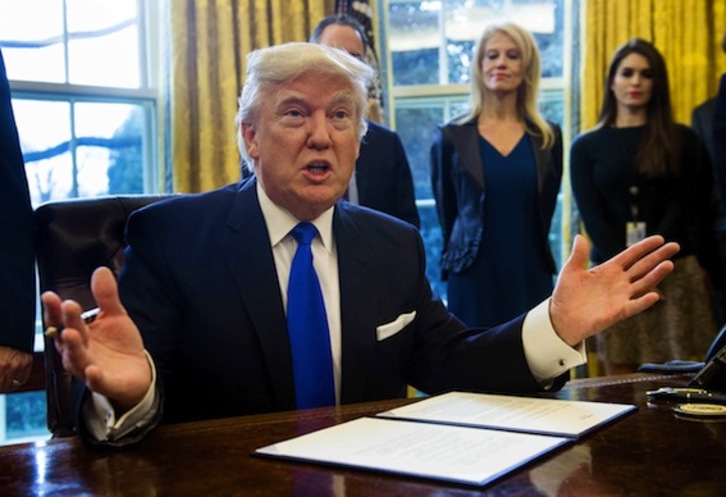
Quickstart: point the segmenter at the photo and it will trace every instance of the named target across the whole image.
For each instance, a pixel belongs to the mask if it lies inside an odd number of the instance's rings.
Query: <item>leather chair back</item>
[[[125,244],[124,232],[127,219],[134,210],[154,202],[168,198],[173,195],[120,195],[99,197],[50,201],[38,207],[35,213],[37,233],[36,253],[38,266],[40,292],[53,290],[63,299],[74,299],[85,310],[97,307],[90,291],[90,276],[98,266],[107,266],[118,276],[123,263]],[[48,428],[55,438],[74,434],[74,414],[72,410],[72,396],[71,375],[65,371],[52,339],[45,337],[45,380],[47,400],[47,418]]]

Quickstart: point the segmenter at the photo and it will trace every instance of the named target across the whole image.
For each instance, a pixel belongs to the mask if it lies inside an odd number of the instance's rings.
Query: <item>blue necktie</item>
[[[318,233],[314,225],[307,223],[300,223],[290,232],[299,244],[292,262],[288,288],[287,315],[288,329],[292,353],[297,407],[301,409],[315,407],[335,405],[335,399],[329,331],[323,298],[318,279],[314,269],[311,242]]]

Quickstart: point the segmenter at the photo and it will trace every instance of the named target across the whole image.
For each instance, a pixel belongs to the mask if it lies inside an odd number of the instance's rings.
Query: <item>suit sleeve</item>
[[[9,84],[1,51],[0,53],[0,228],[3,234],[0,244],[0,310],[3,316],[0,326],[0,344],[27,352],[32,352],[34,332],[35,308],[34,237],[33,214],[25,170],[12,108]]]
[[[403,145],[398,134],[394,134],[395,176],[397,211],[397,217],[406,221],[420,229],[420,219],[415,200],[415,194],[411,170]]]
[[[726,199],[726,74],[721,76],[719,91],[717,97],[714,114],[713,133],[712,139],[714,144],[714,150],[715,154],[713,167],[716,180],[716,185],[723,196],[720,198]]]

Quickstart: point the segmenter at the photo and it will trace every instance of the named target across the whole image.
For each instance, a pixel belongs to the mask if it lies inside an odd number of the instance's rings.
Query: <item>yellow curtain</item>
[[[170,91],[171,158],[174,192],[198,192],[210,190],[238,180],[240,172],[234,118],[237,108],[237,99],[244,80],[246,54],[254,49],[291,41],[303,41],[308,38],[311,30],[320,19],[333,11],[332,0],[174,0],[169,2],[170,32]]]
[[[581,103],[580,110],[581,130],[586,130],[595,125],[603,97],[604,85],[608,65],[614,51],[631,37],[640,37],[653,42],[663,55],[667,65],[675,120],[689,125],[692,108],[715,94],[719,75],[726,71],[726,57],[720,48],[720,43],[726,31],[726,0],[587,0],[582,11],[581,45],[584,49],[581,59]]]

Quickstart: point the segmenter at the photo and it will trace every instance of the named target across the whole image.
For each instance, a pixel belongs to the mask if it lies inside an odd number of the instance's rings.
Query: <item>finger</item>
[[[633,295],[634,297],[638,297],[647,293],[654,292],[655,288],[672,272],[675,266],[673,262],[669,260],[666,260],[661,262],[654,268],[640,277],[632,283]]]
[[[19,386],[25,385],[30,379],[32,372],[32,356],[30,356],[30,361],[24,361],[16,370],[13,376],[13,381],[19,382]]]
[[[106,315],[126,315],[126,312],[120,300],[116,280],[110,269],[106,267],[99,267],[94,272],[91,279],[91,289],[95,299],[102,313]]]
[[[672,242],[670,242],[645,255],[640,259],[634,262],[627,271],[628,271],[633,281],[637,280],[645,275],[656,267],[662,262],[670,259],[677,254],[680,249],[679,244]]]
[[[659,247],[663,245],[665,241],[663,237],[659,235],[652,235],[629,247],[622,251],[611,259],[611,262],[617,264],[626,269],[629,269],[633,264],[637,262],[647,254],[654,251]]]
[[[14,390],[14,387],[12,382],[13,376],[12,368],[7,366],[5,367],[0,367],[0,393],[10,392]]]
[[[82,308],[76,301],[66,300],[61,305],[61,309],[63,316],[63,324],[66,329],[72,328],[80,335],[83,345],[87,345],[88,336],[87,338],[88,328],[82,319]],[[67,339],[65,331],[61,335],[63,340]]]
[[[85,381],[83,374],[89,362],[88,358],[87,349],[83,342],[83,338],[77,329],[68,327],[61,332],[62,338],[62,344],[59,349],[62,360],[63,366],[67,371]],[[58,348],[58,343],[55,344]]]
[[[62,324],[61,301],[60,297],[55,292],[48,291],[41,294],[41,300],[43,307],[43,317],[45,325],[58,327]]]
[[[630,300],[625,307],[625,315],[621,317],[624,319],[631,317],[644,311],[651,307],[660,300],[660,295],[656,292],[648,292],[641,296]]]

